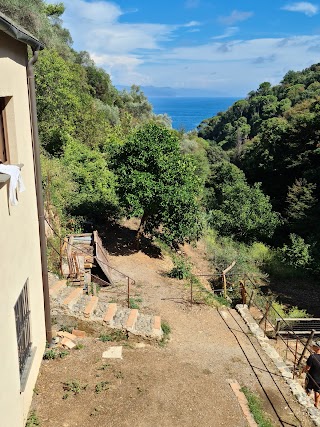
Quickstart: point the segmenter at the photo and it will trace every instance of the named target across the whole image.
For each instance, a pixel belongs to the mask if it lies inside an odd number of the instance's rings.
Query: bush
[[[304,268],[308,266],[312,260],[309,251],[310,245],[306,244],[303,238],[297,235],[292,233],[290,236],[290,244],[288,245],[285,244],[281,250],[282,260],[287,263],[291,266],[295,268]]]
[[[182,256],[173,255],[172,259],[173,259],[174,266],[172,270],[168,273],[168,276],[173,278],[177,278],[180,280],[186,279],[190,277],[191,273],[191,266],[190,261],[186,259]]]
[[[210,260],[214,268],[220,272],[230,265],[235,259],[236,263],[230,272],[230,274],[236,275],[239,280],[243,278],[246,274],[250,274],[261,280],[265,279],[265,275],[259,268],[269,256],[269,248],[261,243],[255,243],[252,245],[245,245],[247,244],[237,242],[228,237],[219,237],[214,230],[210,229],[206,234],[206,241],[207,251],[210,256]]]

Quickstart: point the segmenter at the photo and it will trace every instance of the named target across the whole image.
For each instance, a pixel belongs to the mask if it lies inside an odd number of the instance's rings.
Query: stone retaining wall
[[[289,386],[293,394],[299,402],[302,405],[306,408],[315,425],[320,427],[320,410],[314,407],[313,402],[308,396],[305,391],[299,383],[293,379],[293,375],[290,369],[275,349],[269,342],[269,338],[265,336],[263,331],[256,322],[249,311],[247,305],[238,304],[236,308],[246,323],[250,330],[259,342],[262,348],[274,363]]]

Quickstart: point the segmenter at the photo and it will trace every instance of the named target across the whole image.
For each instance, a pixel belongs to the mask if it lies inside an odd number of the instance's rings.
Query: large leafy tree
[[[272,207],[268,197],[262,191],[259,184],[248,185],[243,172],[234,165],[224,160],[222,160],[212,165],[210,178],[207,184],[207,205],[209,222],[221,235],[232,236],[237,240],[250,243],[258,239],[263,240],[272,236],[279,222],[278,215],[272,211]]]
[[[199,202],[201,191],[200,179],[195,174],[196,167],[190,157],[181,153],[179,141],[175,132],[155,123],[148,123],[132,133],[124,145],[120,147],[113,159],[114,168],[118,179],[120,201],[128,216],[141,217],[141,223],[137,234],[138,240],[143,232],[154,234],[161,227],[162,232],[170,242],[179,242],[196,239],[201,231],[201,218]]]

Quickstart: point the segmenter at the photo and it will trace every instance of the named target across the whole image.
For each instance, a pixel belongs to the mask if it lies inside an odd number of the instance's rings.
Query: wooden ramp
[[[94,247],[95,259],[104,273],[111,285],[112,284],[113,284],[109,266],[109,262],[107,252],[103,247],[102,242],[99,236],[97,231],[94,231],[93,234]]]

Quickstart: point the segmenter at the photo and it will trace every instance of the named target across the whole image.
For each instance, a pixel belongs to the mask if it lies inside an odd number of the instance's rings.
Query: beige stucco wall
[[[0,395],[0,426],[11,427],[23,427],[29,408],[45,345],[45,332],[39,238],[36,198],[33,167],[33,161],[26,73],[27,55],[27,49],[25,45],[13,39],[0,31],[0,97],[11,97],[8,107],[7,116],[9,140],[10,160],[12,164],[23,163],[22,176],[27,191],[19,194],[19,202],[17,206],[8,206],[8,183],[0,187],[0,247],[1,251],[0,264],[0,376],[1,380]],[[31,315],[31,338],[33,345],[37,349],[26,387],[25,392],[20,393],[20,385],[19,368],[14,311],[14,306],[23,286],[27,279],[29,280],[29,300]]]

